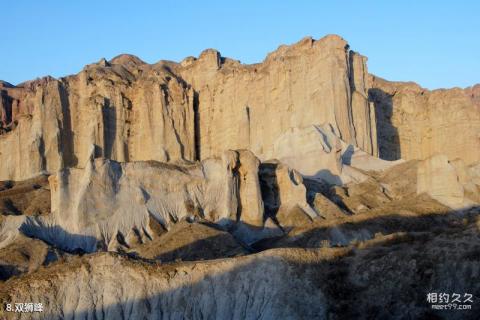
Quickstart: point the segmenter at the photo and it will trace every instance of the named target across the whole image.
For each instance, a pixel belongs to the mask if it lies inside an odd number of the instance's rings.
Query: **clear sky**
[[[85,64],[95,62],[103,57],[110,59],[121,53],[135,54],[150,64],[162,59],[178,61],[189,55],[197,56],[204,48],[216,48],[225,56],[251,63],[262,61],[268,52],[275,50],[279,45],[293,43],[308,35],[318,38],[331,33],[339,34],[349,42],[351,49],[367,56],[370,72],[390,80],[412,80],[427,88],[464,87],[480,82],[480,1],[367,1],[243,1],[99,1],[8,1],[1,1],[0,79],[16,84],[23,81],[46,75],[57,77],[79,72]]]

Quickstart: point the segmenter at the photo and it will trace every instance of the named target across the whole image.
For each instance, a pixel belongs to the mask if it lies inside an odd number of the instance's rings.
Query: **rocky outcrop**
[[[63,162],[61,154],[61,125],[64,115],[62,108],[59,89],[57,80],[49,77],[36,81],[26,83],[21,87],[13,87],[0,85],[2,96],[0,110],[2,120],[0,126],[2,134],[0,136],[0,180],[22,180],[30,178],[46,171],[54,171],[61,167]]]
[[[86,66],[79,74],[57,80],[49,77],[13,86],[4,82],[0,83],[0,180],[23,180],[42,172],[54,172],[65,167],[82,166],[89,156],[89,147],[95,144],[95,156],[122,162],[152,160],[166,162],[170,161],[203,159],[221,155],[223,151],[231,149],[249,149],[263,161],[272,156],[273,142],[292,129],[327,123],[339,138],[372,154],[377,155],[374,112],[367,98],[368,78],[365,58],[349,50],[346,41],[337,36],[328,36],[319,40],[307,38],[291,46],[282,46],[259,64],[243,65],[238,62],[221,56],[219,52],[211,49],[205,51],[197,58],[188,58],[178,64],[164,61],[150,65],[133,56],[125,55]]]
[[[327,125],[336,137],[368,154],[389,160],[404,159],[425,159],[437,153],[444,154],[451,160],[460,157],[468,166],[480,160],[480,101],[480,85],[471,88],[428,91],[413,83],[389,82],[368,74],[366,58],[350,50],[346,41],[334,34],[318,40],[306,38],[290,46],[281,46],[260,63],[249,65],[224,57],[214,49],[205,50],[198,58],[190,57],[179,63],[164,61],[149,65],[134,56],[126,55],[88,65],[78,74],[58,79],[47,77],[15,86],[0,81],[0,180],[23,180],[44,172],[52,173],[64,167],[82,166],[88,157],[90,145],[95,144],[95,156],[122,162],[153,160],[162,162],[205,159],[231,149],[249,149],[262,160],[297,155],[281,143],[298,130]]]
[[[303,128],[291,128],[278,137],[274,142],[267,157],[277,159],[295,169],[305,176],[321,179],[333,184],[341,184],[340,176],[342,173],[342,154],[346,151],[347,145],[335,135],[332,128],[328,125],[318,126],[313,125]]]
[[[291,128],[278,137],[274,142],[272,147],[266,157],[277,159],[295,169],[305,177],[323,181],[333,185],[340,185],[354,181],[358,182],[366,179],[366,176],[360,171],[381,171],[403,162],[402,160],[396,161],[386,161],[373,156],[353,145],[345,142],[336,135],[332,126],[328,124],[314,125],[302,128]]]
[[[417,193],[428,193],[431,197],[448,206],[455,209],[459,209],[476,205],[477,198],[480,190],[475,182],[477,175],[474,171],[465,166],[462,160],[451,161],[444,155],[435,155],[419,163],[417,178]]]
[[[299,225],[310,222],[319,217],[318,213],[314,211],[312,207],[307,203],[306,188],[303,183],[303,178],[297,171],[292,169],[286,165],[277,161],[273,161],[268,163],[263,163],[260,168],[260,182],[262,189],[262,196],[264,200],[266,215],[271,218],[282,227],[286,227]]]
[[[480,161],[480,89],[480,85],[464,89],[442,89],[430,91],[423,88],[412,82],[390,82],[371,75],[371,87],[369,91],[369,96],[374,103],[376,112],[379,153],[381,158],[390,160],[401,159],[425,159],[436,154],[444,154],[451,160],[461,158],[467,166]]]
[[[332,35],[318,40],[306,38],[291,46],[281,46],[261,63],[252,65],[243,65],[236,61],[221,57],[220,53],[211,49],[203,52],[198,59],[183,60],[181,68],[177,68],[178,72],[198,93],[198,107],[199,123],[198,134],[200,159],[217,154],[223,150],[245,148],[250,150],[263,160],[268,159],[275,140],[291,128],[327,123],[331,124],[336,135],[348,143],[356,145],[372,154],[376,154],[373,111],[367,100],[367,81],[368,75],[364,57],[350,51],[346,42],[340,37]]]
[[[180,221],[172,225],[169,231],[164,233],[148,242],[133,246],[127,251],[130,256],[154,260],[164,263],[175,261],[190,261],[207,260],[245,255],[250,252],[245,248],[227,231],[221,229],[216,224],[198,218],[190,219]]]
[[[62,251],[48,245],[43,241],[36,239],[32,239],[25,236],[21,235],[14,242],[7,246],[0,248],[0,281],[4,281],[14,276],[18,276],[22,274],[35,272],[40,268],[58,260],[63,258],[65,254]]]
[[[154,162],[135,162],[121,163],[106,159],[90,159],[84,169],[73,168],[63,169],[56,175],[50,177],[52,214],[45,217],[26,217],[18,229],[27,235],[44,240],[66,250],[72,251],[76,249],[92,252],[101,249],[115,250],[119,240],[129,246],[132,242],[144,243],[156,236],[150,227],[150,219],[160,224],[163,229],[169,230],[172,224],[187,218],[196,216],[226,227],[238,221],[263,226],[263,204],[260,193],[258,174],[258,160],[249,151],[226,151],[221,158],[207,159],[200,163],[177,165]],[[4,228],[2,234],[8,233]]]
[[[22,285],[10,288],[2,287],[1,302],[6,302],[7,297],[16,301],[36,301],[44,304],[45,309],[43,313],[28,314],[34,319],[46,318],[51,319],[67,318],[138,319],[249,319],[262,315],[266,319],[279,319],[287,314],[293,318],[324,318],[326,306],[322,292],[315,289],[315,284],[308,281],[308,274],[301,274],[302,266],[291,265],[289,255],[276,256],[271,254],[242,258],[217,260],[210,263],[195,262],[189,265],[164,265],[135,262],[117,255],[99,254],[72,261],[67,269],[57,265],[56,271],[48,276],[52,284],[47,286],[32,278],[31,284],[38,289],[25,291]],[[62,293],[62,299],[47,301],[57,291]],[[312,255],[302,258],[307,263],[318,259]],[[8,314],[2,308],[0,316],[9,315],[13,318],[21,314]]]
[[[34,215],[45,215],[51,212],[50,201],[50,190],[48,180],[48,176],[42,175],[22,182],[8,181],[0,182],[0,212],[4,215],[18,215],[22,214],[31,216]]]
[[[79,74],[61,79],[45,78],[25,83],[15,87],[1,87],[2,97],[0,108],[2,133],[0,137],[0,180],[23,180],[44,171],[53,172],[65,167],[82,166],[90,155],[90,146],[95,144],[95,156],[120,161],[131,161],[150,160],[165,161],[182,159],[195,160],[194,135],[193,90],[183,81],[169,72],[165,66],[151,66],[131,57],[114,58],[111,62],[102,61],[85,67]]]
[[[163,318],[182,319],[226,318],[237,319],[314,319],[430,318],[447,317],[424,305],[426,289],[469,292],[478,298],[480,290],[470,279],[478,273],[478,241],[480,190],[480,87],[428,91],[412,83],[389,82],[368,74],[366,58],[350,50],[344,39],[333,35],[317,40],[306,38],[290,46],[281,46],[260,63],[248,65],[224,57],[212,48],[178,63],[163,61],[148,65],[135,56],[123,55],[86,66],[79,74],[57,79],[46,77],[14,86],[0,80],[0,303],[43,302],[44,313],[23,314],[0,309],[0,318],[89,319]],[[449,318],[474,318],[479,312],[466,313],[447,314]]]

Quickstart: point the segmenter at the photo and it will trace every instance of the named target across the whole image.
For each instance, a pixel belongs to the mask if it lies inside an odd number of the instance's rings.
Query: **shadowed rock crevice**
[[[195,154],[195,160],[201,160],[201,138],[200,133],[201,119],[201,115],[199,111],[200,106],[199,105],[199,100],[198,93],[194,91],[193,96],[193,100],[194,122],[194,132]]]
[[[394,114],[394,107],[391,95],[378,88],[371,88],[368,92],[369,98],[374,104],[375,109],[377,137],[379,154],[379,158],[391,161],[401,159],[402,154],[401,153],[400,139],[398,135],[398,130],[391,121]]]
[[[73,167],[78,165],[78,160],[75,154],[74,145],[75,134],[72,130],[72,115],[70,109],[69,96],[68,98],[69,92],[67,88],[65,88],[66,84],[62,82],[58,82],[58,89],[60,98],[60,102],[62,114],[62,118],[60,119],[61,137],[60,150],[58,151],[62,153],[64,167]]]

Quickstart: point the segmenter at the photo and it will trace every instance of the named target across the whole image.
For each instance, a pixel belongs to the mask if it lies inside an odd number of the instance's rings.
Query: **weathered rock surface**
[[[291,128],[327,123],[331,124],[336,134],[348,143],[357,145],[371,154],[376,154],[376,136],[373,131],[375,127],[374,112],[367,100],[367,81],[368,75],[364,57],[348,50],[347,43],[342,38],[332,35],[316,41],[311,38],[306,38],[291,46],[281,46],[261,63],[252,65],[243,65],[236,61],[221,57],[219,52],[212,50],[204,51],[198,59],[184,61],[178,72],[198,93],[199,130],[198,135],[201,158],[217,154],[223,150],[245,148],[251,150],[263,160],[267,159],[271,147],[276,139]]]
[[[271,162],[269,163],[263,163],[260,169],[260,181],[262,189],[262,196],[264,200],[266,215],[280,225],[284,227],[299,225],[310,222],[319,216],[307,202],[306,189],[303,183],[303,178],[298,172],[279,162]]]
[[[418,168],[417,185],[417,193],[428,193],[431,197],[448,206],[455,209],[459,209],[470,206],[475,205],[475,201],[479,193],[472,179],[474,174],[469,175],[463,161],[458,161],[451,163],[445,155],[435,155],[425,160],[421,161]],[[468,195],[465,194],[465,187],[473,193],[473,199],[468,199]]]
[[[119,236],[127,245],[132,241],[145,242],[155,236],[150,227],[150,219],[154,219],[166,230],[170,229],[171,224],[191,216],[197,216],[227,226],[239,220],[249,224],[259,221],[263,226],[263,205],[261,197],[258,176],[258,161],[249,151],[226,151],[221,158],[207,159],[200,163],[177,165],[154,162],[135,162],[121,163],[106,159],[90,159],[84,169],[73,168],[63,169],[50,178],[52,205],[52,214],[45,217],[26,217],[19,229],[27,235],[42,239],[66,250],[82,249],[87,252],[93,252],[100,248],[107,248],[111,250],[117,246]],[[248,207],[242,210],[241,201],[254,203],[255,212]]]
[[[12,243],[4,247],[0,248],[0,281],[6,280],[14,276],[18,276],[24,273],[31,273],[36,271],[40,268],[60,259],[67,254],[48,245],[44,242],[37,239],[32,239],[21,235]]]
[[[318,216],[307,202],[305,187],[299,174],[282,164],[274,174],[276,183],[274,192],[281,198],[283,212],[279,215],[280,225],[265,225],[267,218],[275,219],[275,215],[264,215],[264,207],[259,178],[259,160],[249,151],[244,150],[223,152],[222,158],[210,158],[197,163],[171,164],[150,161],[121,163],[103,158],[93,159],[93,148],[92,157],[83,168],[67,168],[50,177],[51,201],[52,213],[45,216],[31,217],[27,216],[5,217],[6,221],[0,228],[1,247],[7,246],[22,234],[41,239],[70,252],[79,249],[89,253],[99,250],[117,251],[119,247],[148,242],[160,234],[162,230],[169,231],[173,223],[197,217],[213,222],[226,229],[232,229],[236,237],[248,244],[269,236],[274,231],[281,232],[282,225],[291,223],[290,210],[298,206],[311,220]],[[152,228],[152,223],[160,225],[156,228]]]
[[[287,131],[277,138],[266,157],[268,158],[277,159],[295,169],[305,177],[312,179],[321,180],[333,185],[340,185],[354,181],[361,182],[367,178],[361,171],[382,171],[402,162],[402,160],[392,161],[386,161],[373,156],[353,145],[345,142],[336,135],[332,126],[328,124],[314,125],[303,128],[292,128]]]
[[[204,220],[200,220],[189,222],[184,220],[172,225],[170,230],[155,238],[150,241],[131,248],[128,252],[136,257],[159,260],[161,263],[176,261],[192,261],[207,260],[245,255],[249,253],[229,232],[221,229],[218,225]]]
[[[285,156],[281,141],[297,130],[327,124],[338,138],[374,156],[379,155],[385,159],[424,159],[436,153],[446,154],[450,160],[460,157],[469,165],[480,160],[480,108],[480,86],[458,89],[428,91],[413,83],[389,82],[368,74],[365,57],[349,50],[346,41],[334,35],[317,40],[306,38],[292,46],[281,46],[261,63],[248,65],[223,57],[213,48],[202,52],[198,58],[189,57],[180,63],[163,61],[150,65],[133,56],[125,55],[88,65],[79,74],[58,80],[48,77],[13,86],[5,82],[0,82],[0,180],[24,180],[45,171],[53,172],[64,167],[81,166],[89,156],[89,148],[93,143],[96,147],[96,156],[123,162],[149,160],[164,161],[204,159],[230,149],[249,149],[262,160]]]
[[[413,82],[390,82],[371,75],[371,87],[369,91],[370,98],[375,104],[379,151],[380,157],[384,159],[393,160],[402,158],[407,160],[416,159],[425,159],[436,154],[445,154],[451,161],[459,157],[468,165],[480,161],[480,85],[464,89],[442,89],[430,91],[422,88]]]
[[[44,171],[53,172],[64,167],[83,165],[89,156],[89,148],[94,143],[96,156],[122,162],[127,161],[154,160],[160,161],[205,159],[231,149],[249,149],[265,161],[275,140],[291,128],[329,123],[337,136],[371,154],[377,154],[374,111],[367,98],[368,76],[364,57],[348,50],[346,41],[337,36],[328,36],[317,41],[307,38],[291,46],[283,46],[271,54],[261,64],[243,65],[236,61],[224,58],[215,50],[205,50],[198,59],[190,58],[179,64],[164,61],[151,65],[146,64],[136,57],[125,55],[86,66],[79,74],[57,80],[49,77],[24,83],[15,87],[3,82],[1,86],[0,115],[0,180],[23,180]],[[264,121],[267,114],[270,120]]]
[[[477,319],[478,310],[439,313],[424,301],[428,292],[471,293],[476,300],[480,295],[480,288],[474,280],[479,276],[480,178],[480,87],[427,91],[412,83],[389,82],[367,74],[366,58],[350,50],[346,42],[336,35],[316,40],[306,38],[292,46],[281,46],[261,63],[248,65],[221,56],[215,49],[204,50],[198,58],[189,57],[179,63],[164,61],[149,65],[134,56],[123,55],[86,66],[79,74],[58,79],[47,77],[14,86],[0,80],[0,303],[43,302],[44,313],[16,313],[0,308],[0,318],[85,319],[371,319],[440,318]]]
[[[48,177],[44,175],[41,175],[25,181],[18,182],[12,181],[6,181],[0,182],[0,214],[5,215],[18,215],[22,214],[27,215],[43,215],[47,214],[51,211],[50,202],[50,190],[48,181]]]
[[[137,58],[129,57],[112,59],[111,63],[99,63],[86,66],[79,74],[57,80],[49,77],[25,83],[15,87],[1,87],[2,97],[0,108],[2,117],[1,126],[6,132],[0,136],[0,180],[23,180],[44,171],[53,172],[64,167],[82,166],[90,155],[90,146],[95,144],[95,155],[118,161],[134,161],[147,160],[168,161],[174,159],[195,160],[194,141],[193,90],[189,88],[185,82],[172,74],[162,65],[155,66],[146,65]]]

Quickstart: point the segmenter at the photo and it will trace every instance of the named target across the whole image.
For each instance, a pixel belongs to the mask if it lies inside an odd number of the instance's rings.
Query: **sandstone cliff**
[[[17,87],[2,86],[2,100],[1,109],[3,133],[0,137],[0,179],[22,180],[43,171],[53,172],[64,167],[81,166],[88,160],[91,145],[95,145],[95,156],[121,161],[153,160],[166,161],[177,159],[193,160],[195,156],[194,147],[194,135],[193,90],[162,66],[149,66],[134,57],[121,57],[113,59],[110,63],[103,60],[96,64],[86,66],[79,74],[61,79],[45,78],[22,84]]]
[[[123,55],[86,66],[79,74],[58,79],[48,77],[13,86],[0,81],[0,180],[22,180],[43,172],[53,172],[64,167],[81,166],[89,156],[89,148],[93,144],[97,147],[94,155],[122,162],[145,160],[169,161],[202,159],[219,155],[227,149],[249,149],[262,160],[285,157],[284,149],[279,155],[274,145],[290,132],[311,126],[328,125],[336,136],[346,143],[387,160],[406,159],[424,159],[436,153],[446,154],[449,159],[461,158],[468,165],[480,160],[480,86],[458,89],[428,91],[413,83],[389,82],[368,74],[366,58],[350,50],[346,41],[333,35],[318,40],[306,38],[290,46],[281,46],[260,63],[249,66],[222,56],[213,49],[204,50],[198,58],[189,57],[178,63],[163,61],[150,65],[133,56]],[[303,156],[297,151],[290,156]]]
[[[236,61],[224,58],[216,50],[205,50],[198,59],[185,59],[177,70],[185,80],[193,86],[198,93],[198,127],[199,154],[201,158],[210,156],[226,149],[248,148],[263,160],[276,156],[272,152],[273,143],[281,135],[291,128],[327,123],[332,125],[335,133],[346,142],[357,145],[371,154],[376,154],[376,141],[374,112],[367,99],[367,79],[366,58],[349,50],[346,41],[337,36],[328,36],[319,40],[307,38],[291,46],[282,46],[272,53],[261,63],[253,65],[243,65]]]
[[[291,128],[329,123],[338,137],[372,154],[377,155],[374,111],[367,98],[368,78],[365,58],[349,50],[346,42],[338,36],[328,36],[317,41],[307,38],[291,46],[283,46],[269,55],[264,62],[253,65],[243,65],[236,61],[221,57],[219,51],[205,50],[198,59],[188,58],[178,64],[164,61],[151,65],[146,64],[136,57],[125,55],[86,66],[79,74],[57,80],[49,77],[21,84],[15,87],[3,82],[1,86],[0,123],[0,180],[22,180],[43,171],[52,172],[64,167],[81,166],[88,158],[90,145],[96,145],[95,156],[120,161],[155,160],[164,161],[205,159],[229,149],[249,149],[262,159],[277,157],[272,148],[274,141]]]
[[[336,35],[317,40],[307,38],[291,46],[281,46],[261,63],[245,66],[211,49],[178,63],[165,61],[150,65],[133,56],[123,55],[86,66],[79,74],[57,79],[46,77],[14,86],[0,81],[0,305],[29,301],[43,303],[44,312],[22,313],[0,308],[0,318],[77,319],[203,319],[207,318],[258,319],[382,319],[429,318],[476,319],[477,309],[444,314],[425,303],[425,294],[432,291],[463,292],[480,297],[480,285],[470,280],[479,274],[480,182],[479,123],[480,87],[427,91],[412,83],[392,83],[367,74],[366,58],[350,50],[345,41]]]
[[[445,154],[451,160],[458,158],[462,159],[468,165],[480,161],[480,85],[464,89],[456,88],[452,89],[426,90],[414,83],[390,82],[371,75],[371,86],[369,93],[371,99],[375,104],[377,123],[379,154],[381,158],[390,160],[401,159],[425,159],[435,154]]]

